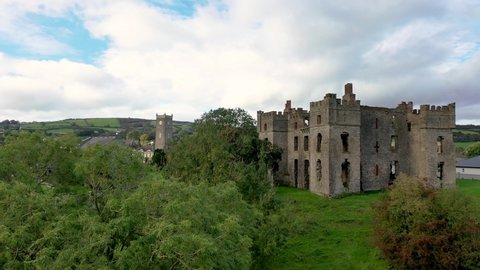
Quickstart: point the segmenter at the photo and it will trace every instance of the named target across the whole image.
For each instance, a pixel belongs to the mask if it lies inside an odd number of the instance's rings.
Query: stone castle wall
[[[344,96],[340,99],[334,94],[327,94],[322,101],[310,102],[310,111],[299,108],[293,108],[288,100],[283,112],[269,112],[257,111],[257,128],[261,139],[266,139],[282,148],[283,152],[279,172],[271,177],[276,183],[307,189],[318,194],[331,196],[368,190],[376,190],[384,188],[391,184],[400,173],[419,176],[435,187],[449,187],[455,184],[455,163],[452,130],[455,126],[455,105],[441,106],[422,105],[419,110],[414,110],[411,102],[407,103],[403,102],[395,108],[389,108],[362,106],[353,92],[353,84],[346,84]]]

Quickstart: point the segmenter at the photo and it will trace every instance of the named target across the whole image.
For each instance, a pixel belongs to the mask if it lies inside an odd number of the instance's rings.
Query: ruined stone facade
[[[160,149],[165,150],[169,148],[171,144],[171,142],[173,138],[173,115],[165,115],[167,114],[159,115],[157,113],[156,118],[156,128],[155,145],[155,149]]]
[[[309,111],[299,108],[293,108],[288,100],[283,112],[257,112],[257,127],[260,139],[265,139],[281,147],[283,151],[278,172],[273,172],[273,178],[276,183],[307,189],[315,193],[327,196],[334,196],[347,193],[382,189],[393,183],[400,173],[420,177],[435,187],[453,187],[455,183],[455,155],[452,130],[455,126],[455,103],[444,106],[421,105],[419,110],[413,108],[413,102],[403,102],[395,108],[369,107],[361,105],[353,92],[353,87],[350,83],[345,85],[345,93],[341,100],[334,94],[326,94],[323,100],[311,102]]]

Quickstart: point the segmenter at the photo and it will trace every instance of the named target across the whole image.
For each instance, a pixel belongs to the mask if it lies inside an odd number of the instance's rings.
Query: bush
[[[469,197],[455,190],[434,190],[423,185],[421,180],[402,175],[389,192],[385,193],[378,203],[373,206],[374,212],[373,220],[375,244],[393,267],[404,269],[478,269],[480,265],[480,228],[478,208]]]

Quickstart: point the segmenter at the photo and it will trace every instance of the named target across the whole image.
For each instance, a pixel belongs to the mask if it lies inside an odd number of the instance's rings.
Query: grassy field
[[[277,189],[281,200],[292,207],[292,233],[288,238],[286,247],[275,257],[268,262],[268,269],[388,269],[387,265],[379,256],[377,250],[371,245],[371,204],[377,200],[380,192],[368,193],[357,195],[352,195],[341,198],[331,199],[322,198],[307,191],[290,188],[281,187]],[[474,197],[480,202],[480,181],[468,180],[458,180],[457,185],[460,190]]]
[[[470,145],[476,142],[455,142],[455,146],[457,147],[461,147],[465,149],[466,148]]]

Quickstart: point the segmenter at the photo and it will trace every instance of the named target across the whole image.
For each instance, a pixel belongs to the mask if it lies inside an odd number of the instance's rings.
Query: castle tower
[[[155,149],[163,149],[163,150],[167,149],[172,145],[170,145],[173,138],[173,114],[171,115],[165,115],[167,114],[159,115],[157,113],[156,118],[156,124]]]

